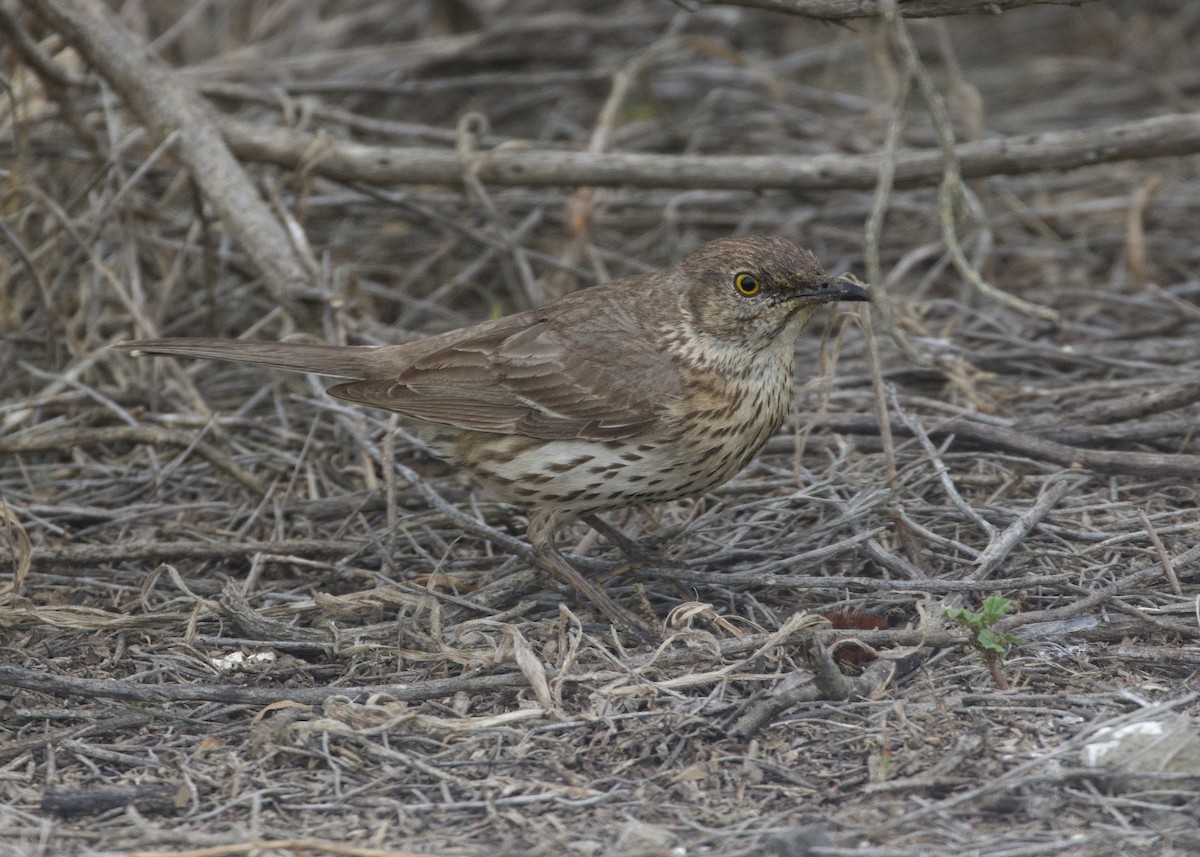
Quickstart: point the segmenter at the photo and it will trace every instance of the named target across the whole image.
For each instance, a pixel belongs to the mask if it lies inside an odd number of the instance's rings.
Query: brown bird
[[[699,495],[727,481],[757,453],[786,417],[792,393],[795,343],[801,330],[823,302],[869,300],[869,292],[853,282],[828,276],[811,253],[779,237],[742,237],[710,241],[669,269],[622,278],[576,292],[539,308],[400,345],[354,346],[188,338],[124,342],[112,347],[147,354],[165,354],[233,361],[354,379],[328,389],[336,397],[397,412],[413,420],[431,448],[466,471],[499,498],[529,510],[528,536],[543,564],[581,591],[613,621],[645,633],[638,623],[577,571],[552,544],[556,528],[578,516],[611,538],[616,534],[594,513],[630,505]]]

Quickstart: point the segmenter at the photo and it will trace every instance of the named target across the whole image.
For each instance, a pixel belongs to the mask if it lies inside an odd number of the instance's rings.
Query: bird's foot
[[[543,568],[560,579],[589,601],[607,617],[613,624],[627,629],[636,636],[641,643],[652,646],[660,642],[660,635],[611,599],[602,589],[582,575],[566,558],[562,553],[552,546],[544,546],[536,549],[536,556]]]

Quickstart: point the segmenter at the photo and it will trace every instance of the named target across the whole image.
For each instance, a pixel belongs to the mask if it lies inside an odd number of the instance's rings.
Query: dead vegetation
[[[0,854],[256,854],[1188,854],[1200,849],[1195,766],[1085,769],[1080,751],[1101,729],[1195,712],[1200,575],[1200,161],[1200,10],[1188,2],[1012,6],[1001,15],[836,25],[759,9],[660,2],[409,2],[123,3],[119,22],[175,68],[169,76],[86,27],[86,2],[0,3],[4,204],[0,225],[0,514],[11,573],[0,597]],[[520,513],[477,495],[386,414],[350,408],[324,395],[319,380],[226,365],[133,360],[104,346],[133,336],[210,335],[386,343],[524,307],[600,279],[667,264],[702,240],[737,233],[783,233],[886,294],[868,315],[841,311],[800,344],[797,416],[744,473],[703,500],[632,511],[617,522],[662,558],[641,568],[579,528],[570,549],[617,600],[665,628],[658,650],[626,645],[599,616],[526,567]],[[988,594],[1014,607],[995,627],[1023,640],[991,663],[940,612],[949,605],[978,610]],[[207,161],[221,136],[237,159]]]

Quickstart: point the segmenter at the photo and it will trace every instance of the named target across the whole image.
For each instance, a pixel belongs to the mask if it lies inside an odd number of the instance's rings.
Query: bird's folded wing
[[[522,435],[542,439],[621,439],[635,437],[657,426],[683,386],[673,365],[647,343],[631,342],[620,330],[612,338],[601,328],[569,342],[557,324],[548,320],[517,329],[496,331],[425,354],[399,375],[386,379],[350,382],[330,388],[330,393],[343,399],[392,410],[426,422],[481,432]]]

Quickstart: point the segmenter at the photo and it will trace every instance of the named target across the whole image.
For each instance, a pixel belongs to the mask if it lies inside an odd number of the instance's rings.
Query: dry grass
[[[307,236],[317,289],[281,307],[183,171],[92,77],[60,99],[17,61],[1,106],[5,235],[0,270],[0,511],[14,571],[0,598],[0,854],[982,854],[1188,854],[1200,849],[1195,783],[1166,775],[1154,784],[1081,768],[1079,749],[1101,726],[1197,709],[1200,483],[1200,184],[1195,157],[1178,156],[972,180],[956,229],[967,259],[994,287],[1060,314],[1052,323],[976,295],[947,260],[933,186],[894,191],[877,250],[894,317],[923,365],[876,329],[881,371],[873,367],[858,315],[840,313],[800,343],[798,416],[745,473],[703,500],[632,511],[619,524],[667,561],[641,570],[579,528],[572,548],[619,602],[665,626],[659,650],[626,647],[601,618],[503,549],[523,528],[520,512],[476,495],[386,416],[326,398],[318,380],[225,365],[132,360],[103,346],[135,335],[314,336],[371,344],[446,329],[605,278],[667,264],[704,239],[737,233],[782,233],[812,247],[828,268],[862,275],[871,191],[778,189],[375,186],[325,176],[319,151],[302,171],[249,162],[251,176]],[[578,2],[563,16],[551,2],[213,3],[176,24],[176,4],[142,1],[121,6],[162,54],[229,116],[381,145],[454,149],[458,119],[475,110],[489,119],[480,149],[518,138],[533,147],[722,155],[857,155],[882,149],[902,68],[874,23],[838,27],[741,8],[682,10],[666,2]],[[958,138],[1097,128],[1191,109],[1200,93],[1200,17],[1188,2],[1039,7],[910,26],[913,38],[950,107]],[[988,593],[1006,596],[1017,610],[1004,626],[1025,639],[992,671],[938,617],[947,602],[976,606]],[[915,93],[897,140],[901,149],[937,145],[929,116]],[[823,614],[844,610],[880,616],[884,630],[832,631]],[[24,21],[73,76],[85,69],[35,18]],[[855,664],[829,654],[851,636],[876,646],[880,660]],[[430,488],[475,522],[482,539],[430,503]],[[876,392],[883,390],[895,448],[880,443]],[[615,73],[630,89],[598,129]],[[422,477],[417,486],[394,474],[393,460]]]

